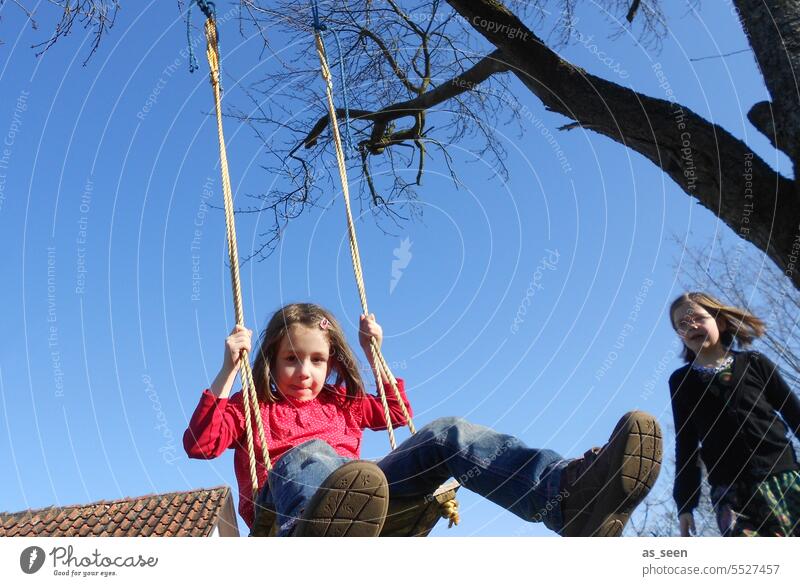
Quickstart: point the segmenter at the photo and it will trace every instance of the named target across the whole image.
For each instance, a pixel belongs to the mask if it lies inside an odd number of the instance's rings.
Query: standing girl
[[[252,369],[268,446],[275,463],[269,475],[260,460],[256,468],[260,489],[256,504],[251,501],[242,392],[229,397],[242,349],[250,350],[251,332],[238,325],[227,339],[223,365],[211,387],[203,392],[184,436],[184,447],[191,458],[214,458],[233,447],[235,471],[240,493],[239,512],[249,527],[253,525],[255,505],[276,511],[279,535],[322,535],[379,536],[390,497],[428,496],[452,475],[464,486],[529,521],[540,521],[562,535],[620,535],[631,512],[653,486],[661,465],[661,435],[656,419],[639,411],[626,414],[619,422],[605,447],[589,450],[582,459],[566,460],[553,451],[528,448],[518,439],[455,417],[440,418],[425,426],[377,463],[358,460],[363,429],[386,429],[386,417],[379,398],[365,393],[357,362],[336,319],[322,307],[306,303],[287,305],[274,314],[265,329]],[[380,346],[383,332],[373,316],[361,316],[359,342],[371,363],[370,338]],[[406,425],[399,402],[387,388],[392,425]],[[410,415],[403,380],[397,380],[399,391]]]
[[[745,347],[765,332],[762,320],[743,309],[727,306],[707,293],[693,292],[682,295],[673,302],[670,309],[671,322],[684,344],[684,354],[687,364],[672,374],[669,383],[676,435],[676,474],[673,494],[678,507],[681,536],[695,532],[693,513],[701,493],[701,460],[706,469],[711,489],[711,498],[720,532],[724,536],[800,536],[800,473],[795,453],[787,434],[787,425],[795,436],[800,437],[800,401],[781,377],[774,364],[756,351],[733,351],[734,342]]]

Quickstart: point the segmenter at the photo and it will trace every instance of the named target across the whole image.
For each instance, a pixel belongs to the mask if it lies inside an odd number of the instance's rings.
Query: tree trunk
[[[761,131],[768,135],[769,131],[778,136],[772,143],[788,155],[793,162],[800,160],[800,92],[797,76],[800,72],[800,3],[795,0],[736,0],[735,3],[742,26],[750,44],[772,100],[772,116],[767,119],[767,128]]]

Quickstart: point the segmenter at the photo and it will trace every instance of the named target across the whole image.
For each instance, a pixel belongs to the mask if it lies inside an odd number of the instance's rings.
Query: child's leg
[[[258,501],[275,510],[279,528],[278,535],[287,535],[291,531],[306,505],[326,478],[349,459],[339,455],[329,444],[322,440],[314,439],[303,443],[287,451],[275,464],[268,476],[268,488],[263,489]]]
[[[566,460],[553,451],[529,448],[517,438],[456,418],[441,418],[424,427],[379,462],[389,482],[390,495],[409,496],[429,494],[451,475],[465,487],[483,496],[528,521],[543,521],[547,527],[566,536],[620,536],[631,513],[653,486],[659,473],[662,453],[661,433],[656,419],[646,413],[635,411],[626,414],[620,419],[605,446],[587,451],[583,458]]]
[[[452,475],[464,486],[529,521],[544,521],[549,528],[557,531],[561,524],[560,503],[563,497],[559,492],[560,471],[568,462],[552,451],[532,449],[513,436],[498,433],[491,429],[456,417],[449,417],[436,420],[420,429],[378,463],[389,481],[390,496],[417,496],[430,494]]]

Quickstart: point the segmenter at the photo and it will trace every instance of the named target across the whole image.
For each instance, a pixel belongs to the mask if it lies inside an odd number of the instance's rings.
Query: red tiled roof
[[[91,504],[28,510],[15,513],[0,512],[0,537],[33,536],[209,536],[219,524],[222,533],[238,535],[230,487],[222,486],[216,488],[128,498],[112,501],[101,501]]]

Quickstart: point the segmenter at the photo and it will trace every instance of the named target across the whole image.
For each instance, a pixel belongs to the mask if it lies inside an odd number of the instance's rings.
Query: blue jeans
[[[450,477],[456,478],[462,486],[485,497],[527,521],[542,522],[552,531],[559,531],[562,525],[560,484],[561,472],[568,462],[552,451],[529,448],[518,439],[456,417],[439,418],[423,427],[377,463],[388,480],[390,497],[429,495]],[[315,439],[291,448],[275,464],[268,477],[268,483],[258,496],[258,503],[276,511],[280,536],[289,534],[308,501],[327,477],[349,459],[340,455],[323,440]]]

